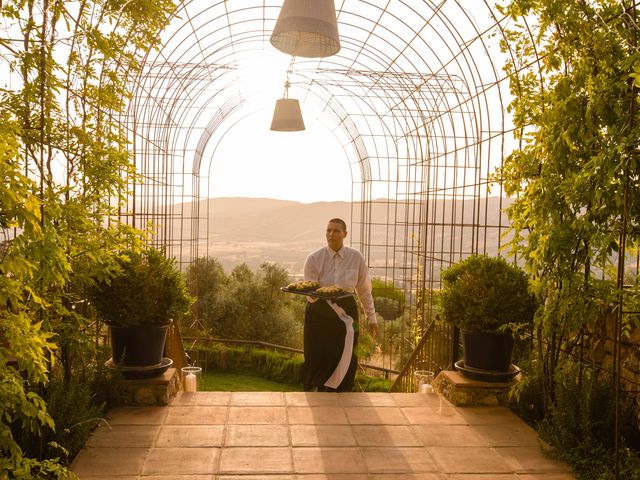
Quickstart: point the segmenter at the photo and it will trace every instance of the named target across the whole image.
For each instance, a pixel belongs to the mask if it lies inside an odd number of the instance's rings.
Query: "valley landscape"
[[[301,274],[304,260],[309,252],[325,244],[324,231],[327,220],[336,217],[343,218],[351,229],[346,243],[360,249],[360,226],[357,219],[361,218],[361,204],[341,201],[308,203],[264,198],[226,197],[202,200],[199,204],[198,256],[216,257],[228,272],[238,264],[245,263],[254,269],[266,262],[275,263],[284,267],[294,276]],[[431,250],[450,255],[456,251],[472,251],[475,236],[471,234],[472,214],[480,212],[487,225],[491,225],[479,246],[481,252],[485,247],[488,254],[496,254],[499,238],[498,225],[507,226],[506,215],[499,210],[507,203],[496,197],[487,199],[481,211],[469,201],[450,201],[434,202],[428,214],[420,213],[429,223],[429,242]],[[412,237],[420,226],[419,218],[413,221],[405,220],[416,216],[416,206],[385,201],[373,202],[369,212],[369,262],[373,267],[384,268],[391,260],[396,266],[403,261],[406,239]],[[189,238],[191,225],[181,223],[173,228],[173,237]],[[182,204],[174,207],[174,212],[179,210],[185,217],[190,215],[193,204]],[[387,227],[387,217],[403,219]],[[451,223],[460,224],[452,229]],[[352,227],[351,220],[356,219]]]

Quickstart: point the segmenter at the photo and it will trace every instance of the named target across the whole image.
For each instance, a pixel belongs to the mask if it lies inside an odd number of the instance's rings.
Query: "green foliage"
[[[127,252],[120,257],[117,271],[112,278],[106,278],[96,283],[89,293],[92,302],[98,312],[111,326],[128,326],[144,324],[163,324],[173,319],[177,321],[188,313],[192,300],[188,292],[184,278],[172,259],[165,258],[162,252],[152,248],[139,252]]]
[[[128,181],[134,179],[134,168],[127,150],[127,132],[117,116],[124,111],[128,80],[139,67],[139,60],[157,41],[157,33],[166,23],[174,7],[167,1],[153,2],[108,0],[102,3],[85,2],[70,9],[68,2],[29,2],[10,0],[0,3],[0,15],[4,25],[11,25],[11,39],[0,40],[0,61],[10,77],[0,95],[0,221],[4,241],[0,247],[0,389],[0,459],[2,474],[14,478],[57,478],[65,474],[59,463],[61,458],[33,458],[11,433],[11,428],[36,436],[55,427],[44,402],[32,389],[46,387],[53,368],[60,363],[64,383],[70,382],[76,368],[88,364],[95,351],[86,333],[93,323],[86,305],[86,289],[96,277],[109,276],[123,247],[142,244],[142,234],[113,220],[126,197]]]
[[[383,280],[374,278],[372,281],[372,294],[374,301],[376,312],[385,320],[394,320],[401,316],[404,311],[406,301],[405,296],[402,290],[395,287],[392,282],[387,282]]]
[[[519,267],[509,264],[502,258],[483,256],[472,256],[460,261],[441,273],[442,288],[438,296],[439,305],[445,321],[453,324],[463,330],[475,332],[497,332],[518,330],[531,324],[535,308],[535,300],[529,292],[527,276]]]
[[[200,258],[190,265],[187,272],[190,292],[196,297],[195,309],[199,319],[213,336],[230,339],[254,340],[295,347],[302,346],[302,323],[304,316],[305,300],[301,297],[285,294],[279,288],[289,283],[288,273],[281,266],[265,263],[256,272],[252,272],[246,264],[237,265],[228,276],[217,260],[209,258]]]
[[[221,371],[209,371],[203,377],[201,384],[201,390],[206,391],[222,391],[226,392],[233,391],[240,391],[244,392],[251,391],[261,392],[268,391],[282,392],[291,391],[301,391],[301,385],[294,386],[271,381],[261,377],[248,374],[239,374]]]
[[[198,363],[202,365],[208,370],[220,370],[259,376],[275,382],[291,385],[301,385],[301,369],[303,362],[303,357],[298,354],[286,354],[271,350],[242,346],[226,346],[219,343],[208,346],[197,345],[194,351],[190,353],[190,357],[198,359]]]
[[[51,380],[43,397],[47,404],[48,411],[54,420],[56,427],[55,431],[50,429],[45,430],[41,437],[43,443],[49,446],[53,444],[58,445],[69,453],[69,458],[63,458],[66,464],[83,447],[89,435],[102,419],[104,413],[102,405],[96,405],[93,401],[93,393],[87,383],[77,376],[70,382],[64,383],[61,379]],[[48,447],[44,454],[45,458],[59,455],[59,452]]]
[[[202,365],[205,372],[212,371],[230,372],[262,377],[271,381],[299,388],[302,383],[301,371],[304,360],[302,355],[293,353],[284,353],[272,350],[247,346],[230,346],[219,344],[213,344],[208,346],[196,345],[189,355],[197,364]],[[381,391],[388,392],[393,382],[377,377],[367,376],[358,370],[354,388],[358,391]]]
[[[356,374],[354,385],[354,390],[362,392],[389,392],[394,381],[375,376],[368,376],[359,371]]]
[[[607,313],[619,308],[633,310],[638,297],[638,285],[621,293],[617,264],[629,270],[634,268],[624,263],[640,244],[640,182],[640,165],[638,152],[640,91],[636,88],[640,59],[638,47],[638,7],[630,2],[554,0],[536,1],[515,0],[503,2],[501,10],[510,19],[501,45],[510,60],[506,64],[513,100],[510,106],[519,147],[505,159],[496,180],[502,181],[506,193],[515,199],[508,210],[513,232],[512,251],[525,262],[541,306],[535,314],[535,368],[540,387],[545,418],[555,418],[559,402],[582,404],[588,400],[590,389],[574,389],[572,398],[563,397],[566,385],[557,381],[557,375],[571,356],[578,356],[585,335],[600,336],[599,343],[606,342],[606,327],[601,333],[594,331],[594,325],[606,321]],[[633,317],[625,314],[621,328],[626,337],[631,333]],[[585,431],[584,455],[592,448],[597,448]],[[620,280],[627,273],[620,268]]]
[[[551,413],[542,422],[539,430],[542,437],[557,448],[561,458],[571,464],[581,479],[615,479],[614,430],[614,403],[611,395],[613,379],[603,374],[596,375],[594,371],[576,362],[567,361],[556,371],[556,400]],[[635,446],[635,451],[627,448],[621,448],[620,478],[636,479],[640,477],[640,454]],[[638,441],[638,431],[633,418],[631,405],[623,405],[620,423],[626,441]]]

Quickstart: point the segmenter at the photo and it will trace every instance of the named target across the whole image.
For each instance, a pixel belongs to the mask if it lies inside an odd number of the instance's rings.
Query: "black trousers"
[[[321,299],[306,305],[304,328],[304,346],[303,385],[305,391],[336,391],[341,392],[352,391],[355,377],[357,362],[355,351],[358,334],[358,311],[356,302],[354,297],[348,297],[335,301],[354,321],[354,336],[353,345],[354,349],[348,371],[340,385],[336,390],[323,385],[334,372],[341,358],[344,348],[346,326],[327,302]]]

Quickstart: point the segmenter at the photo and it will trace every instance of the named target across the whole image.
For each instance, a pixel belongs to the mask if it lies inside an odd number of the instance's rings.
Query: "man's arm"
[[[306,259],[304,264],[303,271],[303,276],[305,281],[319,281],[319,276],[320,272],[318,264],[317,258],[310,254]],[[307,296],[306,295],[307,302],[314,303],[317,299]]]
[[[374,302],[372,295],[372,285],[367,266],[363,256],[361,259],[359,269],[358,282],[355,288],[362,303],[368,323],[370,332],[373,337],[376,337],[378,328]]]

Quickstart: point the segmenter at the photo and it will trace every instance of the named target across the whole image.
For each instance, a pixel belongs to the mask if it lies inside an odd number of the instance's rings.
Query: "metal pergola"
[[[422,327],[432,316],[430,303],[417,300],[439,283],[439,271],[462,257],[477,253],[498,254],[506,221],[501,212],[503,200],[499,186],[489,192],[490,176],[513,145],[512,125],[505,111],[510,98],[508,80],[502,69],[504,58],[499,46],[504,20],[488,2],[411,0],[385,1],[338,0],[336,6],[342,48],[337,55],[321,59],[293,58],[274,49],[268,41],[282,2],[263,0],[236,0],[211,2],[182,1],[162,38],[162,48],[147,55],[142,73],[133,81],[133,97],[126,117],[138,170],[145,181],[136,187],[127,212],[131,224],[141,227],[150,221],[157,226],[155,240],[184,265],[200,256],[216,256],[205,209],[198,202],[216,194],[209,186],[217,171],[212,166],[218,143],[241,119],[261,109],[271,109],[280,91],[250,80],[257,60],[290,81],[292,94],[300,99],[305,117],[331,132],[343,148],[349,163],[352,184],[351,243],[367,257],[373,277],[381,278],[403,289]]]

